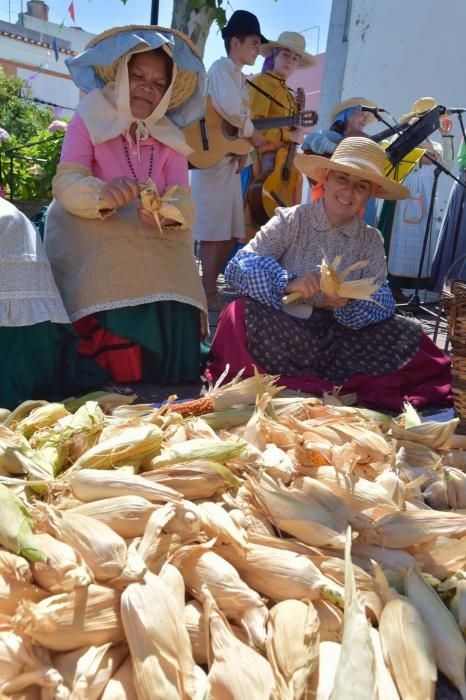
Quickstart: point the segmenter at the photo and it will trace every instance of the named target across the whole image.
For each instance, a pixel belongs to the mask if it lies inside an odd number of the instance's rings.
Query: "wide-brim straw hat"
[[[399,123],[405,123],[409,121],[415,117],[418,117],[436,107],[438,103],[433,97],[422,97],[415,101],[412,106],[411,111],[404,115],[399,119]]]
[[[346,137],[338,144],[330,159],[321,156],[300,154],[295,157],[294,163],[299,171],[314,181],[324,182],[329,171],[340,171],[345,172],[355,177],[369,181],[377,186],[373,196],[380,199],[397,200],[409,198],[410,193],[407,188],[384,175],[385,151],[376,143],[370,139],[362,137]]]
[[[267,57],[271,55],[276,48],[282,48],[287,49],[300,56],[299,68],[306,68],[314,65],[315,61],[314,57],[305,51],[306,47],[305,39],[300,33],[285,31],[279,35],[277,41],[270,41],[266,44],[261,46],[260,52],[262,56]]]
[[[83,92],[87,93],[96,88],[101,88],[115,79],[119,61],[125,55],[146,45],[148,50],[159,48],[164,45],[168,47],[177,70],[167,114],[181,128],[203,116],[206,81],[205,69],[201,57],[192,41],[183,33],[177,30],[154,25],[127,25],[107,30],[91,39],[82,53],[66,61],[71,75],[75,83]]]
[[[332,124],[338,115],[345,110],[356,106],[363,105],[375,108],[379,106],[376,102],[370,100],[363,97],[352,97],[354,98],[349,98],[336,105],[331,111],[329,117]],[[371,113],[367,112],[368,117],[367,124],[373,121],[377,118]]]

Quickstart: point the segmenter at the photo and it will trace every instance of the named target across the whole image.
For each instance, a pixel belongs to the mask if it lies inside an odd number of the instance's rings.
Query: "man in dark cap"
[[[244,237],[244,220],[240,176],[238,170],[238,161],[236,157],[226,156],[212,168],[193,170],[191,179],[192,191],[197,210],[194,232],[195,238],[200,241],[200,255],[202,266],[204,287],[210,310],[216,310],[219,306],[216,282],[219,273],[230,256],[238,239]],[[208,91],[214,107],[224,119],[238,129],[238,136],[250,139],[251,148],[260,146],[265,140],[261,133],[255,129],[250,117],[248,91],[245,77],[242,72],[243,65],[253,66],[259,54],[261,45],[268,42],[261,33],[259,22],[255,15],[245,10],[239,10],[234,12],[222,32],[227,55],[214,62],[208,72]]]

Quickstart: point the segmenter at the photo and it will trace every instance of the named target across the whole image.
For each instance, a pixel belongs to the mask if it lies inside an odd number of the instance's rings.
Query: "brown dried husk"
[[[51,596],[36,604],[22,603],[13,619],[13,627],[15,631],[25,633],[35,643],[56,651],[67,651],[89,646],[122,641],[124,637],[120,616],[120,593],[109,588],[92,584],[88,587],[76,589],[70,592]]]
[[[66,592],[78,587],[89,585],[93,579],[91,572],[73,548],[67,544],[58,540],[47,533],[37,533],[35,537],[37,545],[46,556],[46,561],[31,563],[31,567],[35,582],[44,589],[52,593]]]
[[[188,635],[175,600],[168,589],[158,576],[148,572],[143,583],[130,584],[122,594],[121,609],[122,620],[131,654],[133,665],[133,680],[139,700],[176,700],[193,697],[196,689],[194,662]]]

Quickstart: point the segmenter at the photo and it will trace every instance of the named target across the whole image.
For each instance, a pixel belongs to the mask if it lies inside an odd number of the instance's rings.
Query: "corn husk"
[[[385,515],[377,519],[373,527],[364,531],[364,538],[366,542],[390,548],[399,549],[428,542],[442,536],[447,536],[459,538],[466,534],[466,515],[458,514],[451,512],[440,512],[429,510],[414,510]]]
[[[374,560],[383,567],[393,570],[398,570],[403,571],[416,563],[416,559],[407,551],[394,549],[387,549],[373,545],[364,544],[356,540],[352,545],[353,558],[369,561]]]
[[[370,634],[374,651],[375,661],[376,685],[378,698],[386,700],[400,700],[400,696],[392,676],[385,663],[380,637],[379,631],[372,627],[370,628]]]
[[[326,641],[341,642],[343,633],[343,613],[341,609],[335,605],[325,600],[320,599],[313,601],[313,605],[319,617],[319,633],[321,642]]]
[[[347,276],[353,271],[360,270],[367,266],[368,260],[359,261],[349,266],[337,274],[337,270],[341,263],[342,259],[342,255],[336,255],[330,264],[324,256],[321,264],[320,273],[320,284],[322,291],[326,294],[333,296],[339,296],[354,299],[373,301],[372,296],[380,287],[380,282],[376,282],[376,277],[372,277],[346,281]]]
[[[238,442],[231,440],[220,440],[199,438],[176,444],[162,451],[161,455],[153,458],[143,466],[145,469],[150,470],[174,464],[174,465],[197,460],[204,460],[224,463],[242,453],[247,444],[244,442]]]
[[[71,476],[70,482],[73,493],[80,500],[86,502],[121,496],[139,496],[156,503],[177,502],[181,501],[181,495],[174,490],[168,487],[149,480],[143,477],[121,470],[82,469]]]
[[[437,675],[434,653],[429,633],[416,607],[406,597],[395,597],[387,602],[381,616],[379,630],[384,656],[399,691],[401,698],[409,700],[428,700],[434,698]]]
[[[167,504],[154,512],[151,516],[145,529],[144,534],[138,547],[138,554],[152,573],[159,573],[167,558],[170,553],[173,544],[179,547],[179,537],[175,534],[168,534],[163,532],[163,530],[175,515],[176,509],[174,504]]]
[[[30,566],[26,559],[18,555],[12,553],[6,550],[0,549],[0,575],[5,575],[20,581],[28,582],[32,582],[32,575]]]
[[[179,570],[175,566],[168,562],[161,568],[159,575],[160,579],[170,591],[175,601],[177,602],[180,614],[183,615],[185,608],[185,600],[186,594],[184,580]]]
[[[172,488],[189,500],[195,500],[209,498],[229,487],[238,487],[242,483],[232,472],[229,468],[216,462],[205,460],[198,460],[179,465],[171,465],[167,467],[161,467],[154,471],[144,472],[144,478],[153,482]]]
[[[198,600],[202,600],[202,586],[207,586],[225,616],[246,630],[254,644],[259,648],[263,648],[265,642],[266,632],[265,626],[268,611],[259,594],[248,586],[240,577],[236,569],[228,562],[216,553],[210,550],[207,546],[199,545],[186,548],[173,558],[173,563],[181,570],[186,586]]]
[[[388,496],[385,490],[379,485],[364,478],[345,473],[331,466],[322,466],[320,467],[308,469],[304,468],[300,468],[301,472],[313,477],[328,487],[337,495],[344,499],[348,507],[356,511],[361,511],[376,506],[383,506],[396,510],[397,508],[394,502]]]
[[[56,537],[72,547],[79,555],[89,568],[97,581],[107,581],[121,574],[126,564],[127,556],[127,549],[124,540],[106,524],[94,518],[71,511],[60,511],[43,505],[41,512],[48,526]]]
[[[19,554],[31,561],[41,561],[45,558],[43,554],[37,546],[32,530],[32,519],[22,502],[5,486],[0,483],[0,511],[2,515],[0,522],[0,544],[8,550],[15,554]]]
[[[452,615],[432,588],[422,579],[424,578],[413,568],[408,570],[405,577],[405,589],[410,600],[418,610],[429,633],[432,642],[436,664],[442,672],[458,689],[463,700],[466,698],[465,664],[466,658],[466,643]]]
[[[260,479],[251,479],[252,488],[255,496],[265,509],[273,523],[282,530],[296,537],[306,543],[315,546],[324,546],[339,549],[344,548],[344,520],[333,513],[304,497],[295,489],[286,489],[274,481],[267,475],[263,474]]]
[[[32,650],[23,637],[10,630],[8,631],[0,631],[0,690],[8,682],[18,677],[28,665],[33,664],[35,660],[32,656]]]
[[[72,514],[84,515],[95,519],[111,528],[116,533],[125,539],[142,536],[150,518],[157,506],[146,499],[139,496],[126,495],[94,501],[73,507],[68,512]]]
[[[409,428],[393,420],[392,427],[392,434],[398,440],[405,440],[422,444],[422,445],[435,450],[441,449],[445,445],[446,445],[455,431],[459,421],[458,417],[444,422],[420,422],[417,424],[409,424]]]
[[[196,600],[192,600],[185,604],[184,622],[190,639],[194,659],[197,664],[207,664],[209,656],[209,644],[208,627],[202,604]]]
[[[243,514],[244,518],[243,525],[250,536],[254,534],[266,536],[275,536],[275,530],[269,519],[265,510],[255,502],[253,495],[248,488],[241,487],[237,492],[232,504],[238,507]]]
[[[67,473],[67,478],[72,474],[83,468],[92,469],[109,469],[124,465],[131,464],[138,467],[144,461],[148,460],[160,450],[163,434],[157,426],[150,424],[141,424],[134,427],[130,426],[121,428],[110,437],[101,440],[94,446],[81,455]]]
[[[290,598],[301,600],[305,599],[313,601],[325,597],[342,605],[343,597],[343,592],[341,588],[321,572],[309,557],[284,549],[280,549],[251,543],[244,554],[240,554],[231,547],[226,546],[215,549],[221,556],[232,564],[239,573],[242,579],[252,588],[274,601],[284,601]]]
[[[345,525],[351,525],[356,528],[367,526],[371,523],[370,519],[362,513],[356,512],[346,504],[345,498],[335,493],[325,484],[316,479],[303,476],[296,478],[292,483],[293,490],[297,490],[315,511],[315,506],[331,512],[334,516],[338,516]]]
[[[26,416],[16,423],[15,430],[23,434],[26,438],[30,438],[35,432],[53,425],[60,419],[68,415],[69,413],[62,403],[48,403],[42,406],[36,407]]]
[[[0,614],[5,615],[13,615],[18,605],[23,601],[38,602],[47,596],[47,592],[35,585],[6,575],[0,575]]]
[[[160,217],[173,220],[179,224],[185,226],[186,222],[185,218],[181,211],[175,204],[177,200],[176,194],[179,189],[179,185],[174,185],[166,190],[166,192],[160,197],[155,183],[149,176],[146,181],[140,188],[140,195],[142,208],[152,214],[161,234],[163,234],[163,230]]]
[[[76,589],[70,592],[51,596],[36,604],[24,603],[19,606],[17,614],[13,617],[13,626],[15,630],[28,635],[34,643],[43,645],[47,650],[66,651],[81,647],[122,641],[124,635],[120,617],[120,595],[116,590],[92,584],[88,587]]]
[[[194,662],[187,632],[179,615],[178,607],[169,590],[158,576],[148,572],[143,583],[130,584],[122,594],[121,609],[122,619],[133,663],[134,685],[139,700],[167,700],[192,697],[195,693],[196,685],[194,674]]]
[[[205,600],[206,615],[208,619],[211,640],[212,660],[208,676],[212,698],[234,698],[240,700],[265,700],[275,698],[276,684],[272,669],[268,661],[255,650],[238,640],[232,632],[226,619],[216,603],[215,598],[205,585],[202,592]]]
[[[310,686],[311,676],[318,670],[319,648],[319,618],[311,603],[305,603],[297,600],[289,599],[275,605],[270,611],[267,626],[267,640],[266,645],[267,657],[272,667],[278,685],[287,689],[287,696],[292,700],[299,700],[304,697]]]
[[[52,593],[58,593],[72,590],[77,587],[87,586],[93,581],[91,572],[71,546],[53,537],[47,533],[37,533],[36,539],[46,558],[44,562],[31,563],[31,567],[35,582],[44,589]]]
[[[243,526],[238,524],[224,508],[219,504],[207,501],[198,505],[202,524],[202,528],[209,538],[215,538],[217,544],[230,544],[240,552],[246,551],[247,545],[247,534]]]
[[[209,646],[209,637],[208,622],[204,612],[204,608],[202,604],[196,600],[190,600],[185,606],[184,618],[185,624],[190,640],[194,658],[197,664],[206,665],[210,657]],[[244,629],[230,623],[231,632],[243,643],[248,644],[248,636]]]
[[[459,539],[440,537],[424,544],[414,552],[414,556],[420,567],[424,571],[441,580],[453,575],[457,572],[466,568],[466,536]],[[415,562],[410,565],[413,566]]]
[[[318,685],[316,695],[316,700],[330,700],[331,698],[337,670],[341,653],[341,644],[331,641],[321,641],[319,647],[319,672]]]
[[[127,657],[108,682],[99,700],[138,700],[133,681],[132,661],[130,656]]]
[[[72,651],[56,654],[53,659],[54,666],[63,677],[64,683],[71,692],[73,700],[98,700],[103,690],[110,679],[124,660],[128,653],[127,646],[123,644],[112,645],[110,642],[100,646],[91,646],[87,648],[82,648]]]
[[[351,533],[348,527],[345,551],[345,602],[344,625],[341,653],[332,693],[332,700],[356,700],[377,698],[374,651],[370,635],[370,625],[367,620],[357,592],[351,559]]]

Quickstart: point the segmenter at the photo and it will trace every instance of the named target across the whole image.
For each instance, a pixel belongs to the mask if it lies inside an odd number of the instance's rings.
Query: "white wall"
[[[59,27],[62,26],[52,22],[47,22],[41,19],[23,13],[23,26],[27,28],[42,32],[50,36],[55,36],[64,40],[71,42],[72,46],[71,48],[79,53],[83,51],[88,41],[96,35],[81,29],[72,27]]]
[[[59,52],[59,60],[55,61],[54,53],[52,49],[27,43],[0,35],[0,59],[5,59],[13,63],[18,63],[28,67],[17,67],[16,72],[18,77],[25,79],[38,72],[40,73],[29,83],[33,94],[40,99],[66,107],[74,108],[79,100],[79,90],[69,77],[69,72],[64,62],[68,55]],[[63,79],[56,75],[50,75],[45,72],[46,69],[63,75]],[[72,116],[73,111],[64,111],[62,116]],[[38,70],[41,65],[43,70]]]
[[[464,33],[466,14],[466,0],[356,0],[333,0],[332,14],[337,20],[330,25],[322,94],[325,99],[324,109],[348,97],[359,95],[375,100],[398,118],[409,111],[413,102],[422,96],[432,96],[441,104],[449,106],[466,106],[466,86],[464,75],[466,52]],[[439,199],[443,209],[452,183],[451,179],[442,173],[439,180]],[[455,152],[459,149],[460,138],[459,125],[454,117]],[[432,135],[433,140],[442,140],[438,132]],[[371,131],[375,132],[385,127],[376,125]]]

